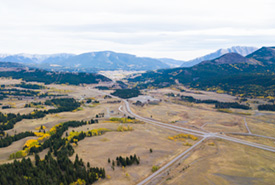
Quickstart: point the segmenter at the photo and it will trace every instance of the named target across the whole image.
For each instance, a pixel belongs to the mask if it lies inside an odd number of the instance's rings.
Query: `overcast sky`
[[[258,47],[275,45],[275,0],[151,0],[42,0],[0,0],[0,53],[31,53],[46,54],[63,52],[76,54],[85,52],[107,50],[135,54],[139,56],[158,57],[167,57],[184,60],[191,59],[219,49],[238,45],[245,46],[254,46]]]

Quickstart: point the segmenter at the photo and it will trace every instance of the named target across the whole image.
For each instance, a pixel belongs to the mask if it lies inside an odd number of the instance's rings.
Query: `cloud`
[[[115,0],[80,0],[76,1],[68,0],[48,1],[36,0],[15,1],[0,1],[0,53],[18,53],[22,52],[33,53],[46,53],[69,52],[79,53],[88,51],[111,50],[122,52],[128,52],[142,56],[161,57],[170,57],[180,59],[190,59],[220,48],[235,45],[247,45],[251,46],[272,45],[275,40],[275,18],[274,13],[275,3],[271,0],[233,0],[229,1],[213,0],[194,0],[190,1],[180,0],[141,0],[137,1]]]

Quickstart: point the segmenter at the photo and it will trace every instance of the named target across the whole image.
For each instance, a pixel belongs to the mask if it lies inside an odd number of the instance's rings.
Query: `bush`
[[[161,167],[157,166],[154,165],[151,170],[153,173],[157,171],[157,170]]]

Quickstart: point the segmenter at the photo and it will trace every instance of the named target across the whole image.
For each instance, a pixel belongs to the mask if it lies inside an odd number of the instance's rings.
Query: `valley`
[[[273,65],[262,54],[266,51],[274,52],[272,48],[263,48],[251,54],[252,58],[246,58],[237,54],[227,54],[219,58],[204,62],[191,68],[164,69],[157,71],[138,72],[134,71],[120,73],[120,72],[105,71],[100,74],[83,73],[57,72],[35,69],[30,69],[14,64],[3,64],[0,83],[0,100],[1,106],[0,123],[0,172],[5,175],[1,177],[1,182],[9,182],[14,185],[20,181],[27,183],[54,184],[140,184],[271,184],[274,180],[275,136],[273,75]],[[250,88],[237,86],[240,82],[227,81],[222,87],[221,82],[227,78],[233,78],[228,74],[233,74],[241,78],[249,79]],[[262,74],[267,80],[262,84]],[[216,72],[212,75],[209,71]]]
[[[71,97],[82,103],[79,109],[75,111],[50,114],[38,119],[25,119],[15,124],[13,128],[4,132],[9,135],[13,135],[27,131],[38,132],[37,128],[43,126],[46,133],[60,123],[72,120],[81,121],[88,121],[92,119],[98,120],[97,124],[86,125],[68,129],[67,133],[75,132],[79,133],[102,128],[111,130],[97,137],[89,137],[77,142],[73,147],[75,152],[70,158],[73,162],[76,155],[90,165],[104,168],[106,173],[106,179],[98,179],[97,184],[136,184],[146,177],[152,174],[151,170],[153,166],[163,167],[178,157],[174,162],[160,171],[159,175],[141,184],[180,184],[184,182],[203,182],[207,184],[214,182],[233,183],[252,182],[258,184],[264,182],[268,183],[274,181],[271,169],[275,167],[267,161],[274,159],[275,146],[273,113],[261,111],[261,115],[256,109],[247,110],[230,109],[230,112],[220,112],[212,104],[186,102],[178,98],[182,96],[190,96],[196,99],[206,100],[210,99],[223,102],[236,102],[236,97],[224,94],[219,94],[212,92],[192,90],[180,85],[177,89],[173,88],[166,88],[155,90],[143,90],[139,97],[125,101],[113,96],[106,97],[110,90],[104,91],[96,89],[96,85],[77,86],[52,84],[48,85],[35,83],[45,87],[42,92],[54,93],[57,98],[60,93],[60,98]],[[13,105],[8,109],[1,109],[3,113],[13,113],[28,114],[36,110],[48,110],[53,107],[44,105],[24,108],[25,104],[33,102],[43,102],[49,98],[30,97],[12,98],[1,100],[2,105]],[[31,136],[15,142],[5,148],[0,148],[0,164],[12,162],[10,155],[22,149],[26,141],[39,138]],[[113,166],[108,161],[108,157],[112,160],[119,156],[129,156],[135,154],[140,157],[140,164],[125,167]],[[227,140],[222,139],[225,135],[246,142],[254,143],[271,149],[267,151]],[[129,115],[136,118],[136,121],[111,121],[112,117],[122,118]],[[21,84],[20,80],[2,79],[1,85]],[[193,135],[199,139],[194,140],[186,138],[173,139],[172,137],[181,134]],[[247,164],[252,171],[235,172],[240,167],[232,164],[238,164],[241,159],[242,169]],[[131,127],[131,131],[117,132],[117,128],[121,126]],[[267,136],[271,138],[260,138],[256,136],[242,135],[242,133],[249,134],[249,133]],[[44,158],[49,150],[45,149],[39,153],[40,158]],[[255,107],[251,102],[264,100],[248,99],[251,107]],[[158,126],[158,122],[168,124],[163,127]],[[258,170],[265,169],[265,176]],[[144,104],[135,104],[138,100]],[[225,169],[217,170],[226,165]],[[127,110],[128,105],[132,113]],[[204,179],[197,178],[191,179],[198,176]],[[171,96],[172,92],[177,96]],[[212,137],[209,133],[215,133]],[[265,156],[264,160],[259,156]],[[244,157],[239,160],[238,156]],[[101,86],[107,84],[102,82]],[[250,160],[254,161],[252,166]],[[182,92],[178,89],[186,90]],[[30,154],[31,159],[35,159]],[[203,136],[205,132],[207,137]],[[221,134],[221,138],[217,137]]]

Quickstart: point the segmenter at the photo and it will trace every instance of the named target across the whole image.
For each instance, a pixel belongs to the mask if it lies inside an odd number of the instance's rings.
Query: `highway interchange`
[[[209,138],[217,138],[245,145],[256,148],[275,153],[275,147],[273,147],[256,143],[243,140],[227,136],[221,133],[216,133],[205,131],[190,129],[174,125],[169,124],[154,120],[155,119],[143,117],[134,113],[131,109],[128,100],[122,99],[120,98],[101,91],[103,93],[102,94],[110,96],[114,98],[117,98],[122,100],[123,104],[119,107],[119,111],[129,116],[134,117],[137,119],[149,124],[157,126],[175,131],[182,132],[188,134],[190,134],[201,137],[202,139],[185,151],[177,156],[159,169],[155,172],[138,183],[138,185],[140,185],[149,184],[151,180],[152,180],[157,177],[164,171],[173,164],[177,161],[183,158],[186,154],[190,152],[204,141]],[[260,137],[263,137],[271,139],[275,139],[275,138],[260,135],[252,134],[249,129],[246,120],[243,121],[245,121],[245,125],[249,133],[244,133],[244,135]]]
[[[150,118],[146,118],[136,114],[132,112],[129,104],[127,100],[122,100],[124,104],[119,107],[119,111],[120,111],[125,114],[150,124],[164,128],[185,133],[190,134],[203,138],[187,150],[182,153],[166,164],[154,173],[149,176],[137,184],[139,185],[148,184],[151,180],[155,178],[159,175],[166,169],[184,156],[191,151],[205,140],[208,138],[218,138],[237,143],[253,147],[275,153],[275,148],[273,147],[268,146],[256,143],[250,142],[235,138],[224,135],[219,133],[215,133],[207,132],[196,130],[185,128],[178,126],[173,125],[157,121]],[[262,137],[260,136],[262,135],[254,135],[250,133],[249,134],[249,135]]]

